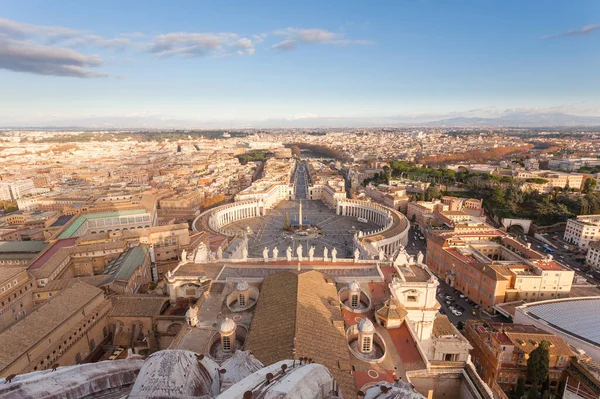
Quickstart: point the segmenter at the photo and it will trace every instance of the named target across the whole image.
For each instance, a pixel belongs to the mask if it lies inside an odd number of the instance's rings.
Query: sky
[[[577,115],[600,116],[600,2],[596,0],[492,0],[296,1],[252,1],[52,0],[0,0],[0,126],[72,123],[137,123],[146,125],[162,119],[201,126],[328,118],[439,118],[451,116],[473,116],[492,117],[514,112],[563,112]]]

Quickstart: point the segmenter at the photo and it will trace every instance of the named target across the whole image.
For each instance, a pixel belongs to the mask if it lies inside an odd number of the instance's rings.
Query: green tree
[[[438,186],[430,185],[427,189],[425,193],[425,196],[426,200],[431,200],[437,198],[441,198],[442,195],[440,190]]]
[[[525,392],[525,381],[523,378],[519,378],[517,382],[517,385],[515,391],[516,396],[520,399],[524,396]]]
[[[283,224],[284,231],[291,231],[291,223],[288,215],[287,212],[284,221],[284,226]]]
[[[548,378],[549,364],[549,351],[550,343],[546,341],[542,341],[535,350],[530,353],[527,363],[527,372],[528,378],[536,388],[536,396],[537,394],[537,386],[540,381],[544,381]]]
[[[593,193],[596,188],[598,184],[598,181],[594,178],[588,178],[584,181],[583,188],[583,193],[588,194]]]
[[[550,397],[549,391],[547,390],[542,393],[541,399],[549,399]]]
[[[527,399],[538,399],[538,390],[537,385],[532,385],[529,390],[527,395]]]

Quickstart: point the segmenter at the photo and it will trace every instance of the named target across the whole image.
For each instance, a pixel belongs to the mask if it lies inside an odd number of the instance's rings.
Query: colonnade
[[[219,207],[210,211],[208,222],[209,227],[213,230],[223,234],[226,234],[222,227],[237,221],[248,218],[260,217],[265,215],[265,209],[262,201],[258,200],[241,201]]]

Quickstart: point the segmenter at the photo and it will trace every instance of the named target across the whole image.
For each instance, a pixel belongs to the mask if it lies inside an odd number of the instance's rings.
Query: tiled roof
[[[0,341],[2,348],[0,352],[0,371],[4,369],[17,359],[43,340],[49,334],[76,313],[80,312],[83,307],[98,296],[103,295],[103,291],[82,282],[78,282],[41,306],[17,323],[0,333]]]
[[[144,295],[135,295],[131,296],[115,296],[111,298],[113,308],[108,316],[115,317],[152,317],[160,315],[163,305],[170,299],[167,297],[156,297]]]
[[[344,397],[355,397],[356,388],[352,377],[349,373],[341,370],[339,366],[340,362],[349,362],[350,358],[343,327],[343,319],[338,303],[337,292],[334,285],[327,283],[326,278],[321,272],[311,271],[300,274],[284,271],[265,278],[261,288],[261,293],[247,339],[246,348],[252,352],[256,358],[265,364],[271,364],[280,360],[302,357],[308,357],[328,368],[341,388]],[[342,324],[340,329],[334,322]]]

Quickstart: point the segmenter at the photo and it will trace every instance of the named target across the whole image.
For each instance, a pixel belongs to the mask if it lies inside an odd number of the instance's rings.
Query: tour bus
[[[368,220],[364,218],[358,217],[360,218],[357,218],[359,222],[366,223],[368,223]]]

